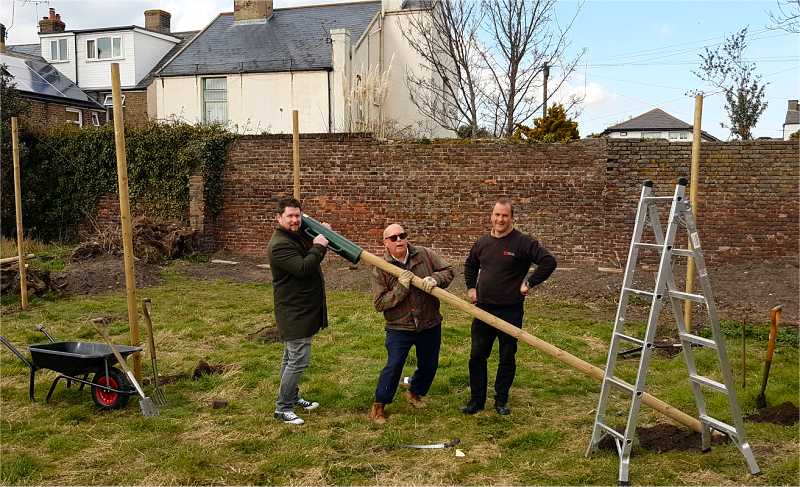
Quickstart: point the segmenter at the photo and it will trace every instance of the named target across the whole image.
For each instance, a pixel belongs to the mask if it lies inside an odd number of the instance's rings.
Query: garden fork
[[[154,389],[153,390],[153,399],[156,404],[162,406],[167,404],[166,398],[163,391],[160,386],[157,366],[156,351],[153,329],[149,308],[151,304],[151,300],[149,298],[145,298],[142,305],[143,315],[145,324],[148,330],[149,344],[149,351],[152,367]]]

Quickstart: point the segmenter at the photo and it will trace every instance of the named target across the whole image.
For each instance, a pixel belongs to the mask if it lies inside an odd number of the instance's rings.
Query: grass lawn
[[[388,409],[391,415],[385,427],[376,426],[365,419],[385,357],[382,316],[374,311],[369,295],[355,292],[328,292],[330,326],[315,338],[311,364],[303,382],[303,395],[323,405],[312,413],[300,412],[307,423],[300,427],[283,425],[272,419],[282,344],[248,341],[245,335],[273,322],[271,286],[185,278],[173,265],[164,272],[165,284],[138,290],[138,298],[151,297],[161,374],[191,373],[199,359],[229,366],[223,374],[165,385],[168,402],[158,417],[143,418],[134,397],[124,410],[97,411],[88,392],[59,385],[50,404],[42,403],[55,373],[41,370],[37,375],[37,403],[28,402],[28,370],[7,349],[0,353],[0,483],[11,484],[105,485],[114,484],[285,484],[289,485],[420,484],[616,484],[619,458],[609,450],[585,459],[600,384],[521,343],[517,357],[519,367],[509,403],[514,413],[502,418],[490,410],[466,418],[457,409],[468,398],[469,317],[446,307],[440,367],[424,410],[412,410],[400,393]],[[709,454],[696,450],[659,453],[634,449],[630,477],[634,484],[754,485],[797,484],[800,473],[798,426],[745,423],[763,475],[751,478],[739,452],[733,444],[715,445]],[[95,317],[110,316],[112,337],[118,343],[129,342],[124,291],[98,296],[32,300],[30,309],[24,312],[4,298],[2,334],[18,346],[45,341],[34,325],[42,322],[56,338],[102,342],[87,320]],[[605,362],[613,312],[601,314],[581,304],[547,301],[546,295],[528,299],[524,329],[602,368]],[[754,412],[767,335],[754,332],[747,343],[747,390],[741,390],[741,324],[728,323],[728,347],[744,413]],[[691,414],[696,414],[682,357],[653,356],[647,391]],[[776,351],[767,396],[771,405],[798,400],[798,345],[796,329],[783,331]],[[398,447],[403,444],[447,441],[458,436],[465,457],[456,457],[453,450],[412,450]],[[639,421],[644,426],[668,422],[644,405]],[[724,401],[709,393],[710,410],[722,419],[726,418]],[[217,410],[208,407],[213,399],[228,400],[229,406]],[[711,363],[710,357],[699,356],[700,364]],[[413,354],[405,371],[413,373]],[[145,374],[149,374],[149,359],[143,359]],[[489,364],[492,377],[497,353]],[[629,370],[639,361],[625,360]]]

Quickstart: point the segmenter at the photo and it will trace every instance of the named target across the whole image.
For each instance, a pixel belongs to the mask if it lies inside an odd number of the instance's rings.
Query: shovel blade
[[[148,397],[143,397],[145,398],[140,398],[139,403],[140,409],[144,417],[151,417],[158,416],[159,413],[158,409],[154,404],[152,400]]]

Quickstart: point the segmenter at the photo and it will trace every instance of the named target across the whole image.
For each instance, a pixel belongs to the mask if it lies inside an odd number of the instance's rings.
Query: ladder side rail
[[[623,454],[625,459],[629,458],[631,450],[641,404],[641,399],[646,387],[646,378],[653,347],[652,347],[657,327],[658,320],[663,304],[663,299],[666,293],[666,278],[670,273],[669,269],[672,261],[671,253],[667,248],[674,240],[677,229],[676,216],[678,209],[678,203],[683,197],[685,186],[677,185],[669,215],[666,234],[662,249],[658,272],[656,277],[655,290],[652,300],[643,347],[638,368],[634,394],[632,400],[625,432],[625,441],[623,445]],[[620,465],[620,482],[627,482],[627,477],[623,479],[623,466]]]
[[[679,334],[686,333],[686,328],[681,299],[669,295],[673,314],[675,318]],[[705,397],[701,386],[693,381],[689,380],[690,385],[697,409],[699,415],[706,414],[706,408]],[[692,350],[691,344],[681,339],[684,354],[684,358],[689,374],[696,374],[696,364],[694,354]],[[711,433],[709,427],[704,424],[701,434],[701,443],[703,451],[708,451],[710,447]],[[671,266],[668,267],[669,274],[666,277],[668,292],[677,289],[674,278],[674,273]],[[653,231],[655,235],[656,241],[660,243],[664,242],[660,222],[657,222],[653,227]],[[686,205],[684,201],[679,204],[679,211],[675,218],[679,218],[683,215]],[[669,245],[674,249],[674,238]]]
[[[710,280],[706,269],[698,232],[691,207],[687,205],[685,216],[687,227],[690,237],[694,254],[694,262],[699,279],[706,301],[706,305],[714,339],[717,344],[717,349],[720,367],[725,385],[728,390],[728,397],[735,427],[739,436],[739,442],[746,442],[741,412],[736,395],[735,384],[732,375],[726,349],[725,340],[720,328],[719,320]]]
[[[620,292],[617,311],[611,338],[604,376],[594,422],[591,440],[586,452],[587,458],[594,451],[605,433],[599,424],[605,424],[605,414],[612,385],[605,378],[614,376],[619,345],[616,333],[623,331],[625,323],[628,294],[625,290],[632,282],[639,251],[635,243],[641,240],[646,221],[647,209],[651,205],[646,200],[652,193],[652,183],[646,183],[642,187],[636,213],[634,229],[632,233],[628,256],[626,263],[626,268]]]

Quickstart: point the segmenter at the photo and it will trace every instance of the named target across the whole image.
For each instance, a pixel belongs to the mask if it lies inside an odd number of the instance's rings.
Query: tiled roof
[[[273,15],[265,23],[246,23],[236,24],[232,13],[222,13],[203,31],[199,34],[173,59],[166,64],[157,75],[170,76],[205,74],[220,74],[242,72],[270,72],[298,70],[330,69],[332,65],[329,33],[331,29],[346,28],[350,30],[352,41],[358,40],[380,8],[381,2],[360,2],[356,3],[324,5],[273,10]]]
[[[41,57],[41,51],[39,43],[33,44],[7,45],[7,52],[11,54],[19,54],[36,57]]]
[[[150,85],[155,75],[164,65],[167,62],[187,44],[199,31],[189,31],[185,32],[172,32],[168,35],[182,39],[167,53],[166,53],[158,63],[151,69],[150,73],[137,83],[134,89],[143,89]]]
[[[691,125],[676,118],[660,109],[656,108],[636,117],[616,125],[607,128],[606,132],[610,131],[627,130],[658,130],[693,129]]]

